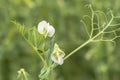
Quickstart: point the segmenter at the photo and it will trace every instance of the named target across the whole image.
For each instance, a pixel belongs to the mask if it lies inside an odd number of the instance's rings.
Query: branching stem
[[[67,55],[64,59],[65,60],[70,57],[70,56],[74,54],[79,50],[89,43],[93,41],[94,41],[94,39],[98,37],[100,35],[109,27],[113,20],[113,14],[112,17],[108,24],[97,34],[93,37],[92,37],[84,43],[75,49]]]

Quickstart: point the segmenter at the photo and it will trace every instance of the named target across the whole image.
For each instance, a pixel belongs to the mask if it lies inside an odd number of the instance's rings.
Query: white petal
[[[64,51],[60,56],[63,58],[65,55]]]
[[[57,63],[58,62],[56,58],[52,55],[51,54],[51,58],[53,62]]]
[[[60,65],[62,65],[64,61],[62,56],[58,56],[57,59],[55,56],[51,55],[51,57],[52,61]]]
[[[44,34],[44,29],[47,29],[47,22],[43,20],[44,21],[41,21],[38,25],[38,32],[42,34]]]
[[[61,56],[59,57],[58,58],[58,62],[57,63],[61,65],[62,65],[64,60],[63,59]]]
[[[54,27],[50,25],[47,27],[48,32],[48,36],[51,37],[54,35],[55,31]]]

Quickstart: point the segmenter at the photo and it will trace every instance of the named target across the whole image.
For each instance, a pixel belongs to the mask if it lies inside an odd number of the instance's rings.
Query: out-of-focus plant
[[[30,45],[40,58],[40,59],[43,64],[41,71],[39,75],[39,79],[42,80],[52,80],[49,78],[55,79],[53,75],[53,69],[59,65],[62,65],[65,60],[69,58],[73,55],[79,50],[85,46],[90,43],[97,42],[110,42],[114,44],[115,46],[115,42],[114,40],[120,36],[118,33],[120,31],[120,27],[118,27],[120,24],[120,23],[116,23],[116,21],[115,20],[120,18],[119,16],[113,16],[115,15],[111,12],[113,11],[107,11],[109,12],[105,14],[104,12],[98,10],[96,11],[90,6],[92,5],[87,5],[87,6],[90,10],[90,12],[91,16],[87,15],[85,15],[81,21],[84,24],[85,30],[88,36],[88,40],[83,43],[83,44],[79,46],[75,49],[65,56],[65,55],[64,51],[61,50],[59,46],[56,42],[54,38],[56,37],[54,35],[55,31],[54,27],[47,22],[46,21],[42,21],[38,24],[38,28],[35,27],[27,28],[20,24],[16,22],[13,22],[18,28],[24,38],[29,45]],[[19,76],[22,73],[24,75],[25,79],[21,78],[24,80],[29,80],[26,77],[24,70],[23,69],[19,71]],[[103,70],[107,68],[103,65],[101,65],[101,70]],[[86,55],[86,57],[88,60],[91,56],[90,55]],[[88,24],[89,21],[91,25]],[[105,77],[104,79],[106,79]],[[91,29],[88,29],[89,28]]]
[[[28,79],[29,74],[23,69],[20,69],[18,72],[17,80],[31,80],[29,79],[30,77]]]

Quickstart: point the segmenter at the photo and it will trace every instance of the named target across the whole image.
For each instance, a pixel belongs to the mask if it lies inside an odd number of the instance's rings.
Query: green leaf
[[[13,22],[22,35],[25,39],[25,40],[29,41],[27,42],[41,51],[45,51],[43,50],[44,48],[44,36],[42,35],[38,32],[36,27],[26,27],[14,21]]]
[[[25,27],[24,26],[20,24],[15,21],[12,21],[12,24],[13,22],[22,35],[26,34],[25,33]]]
[[[45,55],[45,59],[49,67],[52,63],[51,56],[51,54],[53,51],[55,42],[54,37],[50,42],[50,48],[46,51]]]
[[[46,69],[44,66],[41,71],[39,76],[40,80],[49,80],[50,70],[51,69]]]

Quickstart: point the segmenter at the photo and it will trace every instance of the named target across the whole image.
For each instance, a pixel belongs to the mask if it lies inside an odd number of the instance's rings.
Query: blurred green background
[[[88,14],[89,16],[89,9],[84,5],[91,4],[92,4],[94,10],[101,10],[105,12],[109,9],[113,10],[113,14],[120,16],[120,4],[119,6],[120,0],[0,0],[0,80],[16,80],[17,75],[17,71],[21,68],[23,68],[30,74],[33,79],[34,80],[38,80],[38,75],[40,72],[41,67],[41,63],[38,57],[34,52],[32,49],[25,41],[11,21],[15,20],[16,21],[28,27],[36,26],[37,28],[37,25],[40,21],[45,20],[49,22],[55,27],[56,31],[56,41],[65,52],[67,54],[81,44],[85,42],[88,38],[83,25],[80,21],[84,15]],[[74,55],[67,59],[63,65],[56,68],[56,79],[54,80],[120,80],[120,51],[119,53],[120,45],[120,38],[115,40],[117,44],[118,45],[114,46],[109,42],[104,42],[92,43],[86,46],[79,51]]]

